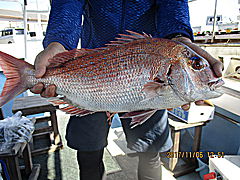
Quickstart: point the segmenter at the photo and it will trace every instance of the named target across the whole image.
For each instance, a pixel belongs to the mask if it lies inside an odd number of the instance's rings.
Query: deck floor
[[[71,149],[67,147],[65,138],[65,131],[69,116],[59,111],[57,112],[58,118],[59,129],[63,140],[64,148],[58,151],[54,152],[50,152],[46,154],[33,157],[33,163],[41,163],[41,169],[40,173],[39,180],[70,180],[68,179],[75,180],[79,179],[79,175],[78,166],[76,158],[76,151]],[[126,148],[126,144],[125,137],[120,127],[115,129],[111,129],[108,137],[109,141],[109,145],[105,150],[104,157],[104,161],[106,169],[107,175],[107,180],[137,180],[137,170],[138,157],[134,156],[133,152]],[[177,180],[200,180],[200,179],[197,173],[193,173],[177,178]],[[163,168],[163,180],[176,180],[169,171]]]

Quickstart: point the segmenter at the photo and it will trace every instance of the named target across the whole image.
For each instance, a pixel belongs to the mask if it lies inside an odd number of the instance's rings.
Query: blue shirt
[[[110,0],[106,1],[102,0],[53,0],[46,36],[43,43],[45,48],[52,42],[59,42],[68,50],[76,48],[79,40],[81,37],[81,47],[86,48],[93,48],[100,47],[112,40],[120,33],[126,33],[125,30],[129,30],[141,33],[144,32],[155,37],[167,37],[176,33],[180,33],[192,39],[192,32],[189,21],[188,4],[188,0]],[[138,152],[153,151],[167,151],[172,145],[168,125],[167,116],[166,111],[162,110],[155,113],[153,117],[142,125],[131,130],[129,129],[130,120],[124,120],[122,123],[126,135],[129,148]],[[68,142],[69,147],[82,151],[93,151],[101,149],[107,145],[107,135],[109,127],[106,120],[107,118],[105,113],[96,113],[85,117],[84,115],[79,121],[79,117],[72,116],[68,124],[66,137]],[[85,19],[82,25],[82,15]]]
[[[125,30],[129,30],[141,33],[143,32],[150,34],[154,37],[158,37],[165,38],[172,34],[180,33],[192,39],[193,39],[191,26],[189,20],[188,0],[110,0],[106,1],[102,0],[53,0],[46,35],[43,44],[45,48],[52,42],[59,42],[68,50],[76,48],[79,40],[81,37],[81,47],[86,48],[91,48],[102,47],[102,46],[115,38],[118,33],[126,33]],[[84,20],[82,25],[82,16]]]

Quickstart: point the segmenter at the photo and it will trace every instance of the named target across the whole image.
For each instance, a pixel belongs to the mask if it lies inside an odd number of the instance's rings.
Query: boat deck
[[[75,180],[79,179],[78,170],[78,166],[76,158],[76,151],[71,149],[67,147],[65,138],[65,131],[69,116],[59,110],[57,113],[58,118],[59,130],[62,137],[63,141],[64,148],[58,151],[36,156],[33,157],[33,163],[41,163],[41,172],[40,170],[39,180],[44,180],[48,179],[51,180],[55,179],[69,180],[67,179]],[[121,127],[119,128],[111,128],[108,136],[109,144],[105,150],[104,157],[104,161],[108,180],[137,180],[137,167],[138,159],[133,152],[126,148],[126,142],[124,134]],[[200,176],[194,172],[177,178],[175,179],[179,180],[200,180]],[[163,180],[175,180],[171,172],[163,167]]]

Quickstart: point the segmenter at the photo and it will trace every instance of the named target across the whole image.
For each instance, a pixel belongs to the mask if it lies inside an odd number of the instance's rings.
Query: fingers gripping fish
[[[53,84],[57,86],[56,92],[64,97],[63,99],[55,98],[49,101],[58,105],[65,105],[61,110],[74,115],[85,115],[96,112],[105,111],[112,113],[121,112],[130,112],[122,116],[132,118],[132,125],[134,126],[145,122],[156,110],[177,107],[187,103],[199,100],[219,97],[222,93],[218,89],[224,82],[215,76],[207,60],[202,57],[185,45],[175,41],[166,39],[154,38],[145,34],[139,34],[128,30],[128,34],[120,34],[121,37],[102,48],[92,49],[77,49],[58,54],[49,60],[50,65],[45,74],[42,78],[35,78],[35,71],[33,66],[22,60],[20,60],[0,51],[0,64],[7,79],[0,97],[0,106],[2,106],[17,95],[32,87],[36,84],[41,82],[47,85]]]

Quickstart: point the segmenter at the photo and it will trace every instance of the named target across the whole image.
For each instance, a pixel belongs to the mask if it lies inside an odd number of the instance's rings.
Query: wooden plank
[[[56,108],[50,105],[46,105],[48,106],[41,106],[33,108],[23,109],[25,108],[14,109],[12,110],[14,114],[15,113],[18,111],[21,111],[22,112],[24,116],[29,115],[35,114],[48,112],[49,110],[54,109]]]
[[[184,122],[179,120],[179,119],[169,114],[169,119],[168,117],[170,127],[174,129],[175,130],[179,130],[187,128],[190,128],[203,125],[207,122],[188,123]]]
[[[51,118],[46,116],[42,116],[44,117],[36,117],[36,123],[46,122],[51,120]]]
[[[5,159],[6,161],[6,163],[8,170],[10,178],[10,179],[17,180],[22,180],[21,173],[20,171],[18,158],[17,156],[13,156]]]
[[[29,180],[37,180],[40,172],[40,166],[41,168],[40,164],[34,164],[32,170],[32,171],[28,179]]]
[[[202,126],[206,125],[207,122],[210,122],[208,121],[204,122],[192,123],[192,124],[184,122],[180,120],[176,117],[169,115],[169,122],[171,129],[173,142],[173,146],[171,149],[169,153],[175,154],[175,153],[179,152],[180,136],[180,130],[194,127],[195,129],[194,142],[192,147],[192,151],[194,152],[198,152],[199,150],[201,139]],[[163,162],[165,167],[173,172],[174,176],[177,177],[187,174],[194,171],[196,168],[196,159],[194,158],[190,158],[186,159],[189,160],[182,165],[179,165],[178,160],[178,154],[174,155],[174,157],[168,158],[166,157],[170,157],[168,153],[168,156],[162,157],[164,158],[161,157],[162,162]],[[180,158],[183,159],[185,158]]]
[[[42,154],[48,153],[50,149],[50,147],[43,147],[45,148],[41,148],[32,150],[32,156],[36,156]]]
[[[55,145],[62,144],[61,136],[60,136],[58,128],[57,117],[55,109],[54,111],[50,111],[51,116],[49,117],[51,117],[51,121],[53,129],[54,137],[54,143]]]
[[[23,154],[23,158],[25,166],[25,170],[26,174],[27,175],[31,174],[33,166],[32,161],[31,152],[29,144],[28,143],[24,149]]]
[[[46,98],[43,98],[39,96],[25,96],[27,97],[18,98],[14,101],[12,109],[13,113],[15,113],[18,111],[22,111],[23,115],[27,115],[40,113],[47,112],[51,110],[55,110],[57,108],[52,105],[52,104],[48,102]]]
[[[179,151],[180,137],[180,131],[173,131],[172,133],[173,145],[170,151],[172,153],[178,152]],[[173,171],[178,161],[178,157],[173,157],[169,159],[169,168],[172,172]]]
[[[47,100],[46,98],[42,98],[41,96],[27,96],[25,97],[17,98],[14,100],[13,107],[14,110],[21,109],[25,109],[37,107],[42,106],[46,106],[51,105]]]
[[[26,96],[28,97],[18,98],[14,101],[13,110],[13,112],[22,111],[23,115],[29,115],[42,113],[46,112],[50,112],[50,117],[44,117],[36,118],[36,123],[51,121],[51,126],[47,126],[40,128],[34,130],[33,136],[34,138],[50,134],[50,140],[56,145],[58,145],[57,148],[62,147],[62,143],[61,136],[60,136],[58,128],[56,110],[58,108],[49,103],[46,99],[39,96]],[[50,149],[47,147],[35,150],[32,151],[33,154],[40,154],[48,152],[49,150],[53,150],[57,149],[52,146],[51,145]]]
[[[35,139],[39,138],[43,136],[47,136],[50,137],[51,132],[41,132],[43,133],[39,133],[35,134],[37,133],[33,134],[33,138]]]
[[[12,154],[12,155],[16,155],[19,151],[24,149],[26,144],[27,143],[15,143],[11,150]]]
[[[53,127],[49,126],[45,126],[47,127],[44,127],[36,129],[35,130],[33,134],[38,134],[44,132],[53,132]]]
[[[56,152],[54,151],[59,150],[63,148],[63,145],[62,144],[58,145],[55,145],[53,144],[49,147],[48,147],[37,149],[32,150],[32,156],[36,156],[42,154],[50,152]]]
[[[40,172],[41,165],[39,164],[33,164],[33,167],[31,172],[29,172],[31,173],[27,175],[28,177],[27,179],[27,177],[23,179],[33,180],[37,180],[38,177]],[[19,167],[22,173],[26,168],[25,165],[21,165],[23,166],[19,166]]]

